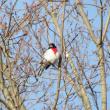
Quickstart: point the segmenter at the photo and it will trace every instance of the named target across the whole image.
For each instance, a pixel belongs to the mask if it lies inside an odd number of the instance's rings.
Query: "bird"
[[[41,62],[40,61],[41,66],[40,64],[40,69],[38,73],[39,76],[41,76],[43,71],[46,70],[52,65],[54,66],[54,65],[58,60],[59,62],[60,55],[61,57],[60,53],[59,53],[57,48],[55,44],[54,43],[50,43],[48,48],[44,53],[42,58],[43,58]]]

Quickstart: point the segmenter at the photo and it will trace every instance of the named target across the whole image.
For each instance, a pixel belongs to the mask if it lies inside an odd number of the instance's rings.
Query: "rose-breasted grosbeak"
[[[40,67],[40,72],[39,70],[38,74],[40,77],[44,69],[48,69],[50,66],[55,64],[57,60],[58,61],[60,57],[60,55],[57,49],[57,48],[54,43],[50,43],[49,46],[49,47],[45,52],[43,56],[43,60],[40,62],[41,66]]]

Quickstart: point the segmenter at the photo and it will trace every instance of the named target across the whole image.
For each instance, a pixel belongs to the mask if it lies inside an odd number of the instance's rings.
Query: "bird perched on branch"
[[[43,69],[48,69],[51,65],[55,66],[54,65],[57,61],[62,62],[60,61],[61,57],[61,56],[58,51],[57,48],[54,43],[50,43],[49,46],[49,47],[45,52],[43,56],[43,60],[40,62],[41,66],[40,67],[40,71],[38,73],[39,76],[41,76],[43,71],[45,70]]]

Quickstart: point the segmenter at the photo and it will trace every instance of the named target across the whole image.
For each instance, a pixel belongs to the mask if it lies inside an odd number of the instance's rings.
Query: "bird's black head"
[[[54,43],[50,43],[49,46],[49,48],[56,48],[56,47]]]

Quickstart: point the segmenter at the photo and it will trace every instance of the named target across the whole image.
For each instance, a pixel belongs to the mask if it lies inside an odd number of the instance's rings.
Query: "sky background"
[[[96,47],[89,37],[86,29],[86,26],[82,25],[84,24],[82,20],[81,19],[83,18],[73,19],[76,13],[74,11],[70,14],[73,16],[69,16],[65,21],[64,31],[63,33],[66,44],[66,46],[68,46],[68,43],[69,41],[70,43],[77,33],[78,35],[78,37],[72,43],[71,47],[73,47],[77,49],[77,47],[76,43],[77,41],[79,46],[80,44],[80,53],[77,55],[82,54],[86,54],[90,57],[88,57],[90,60],[90,65],[95,65],[98,63],[97,60],[96,54],[93,54],[94,51],[96,51]],[[27,94],[27,99],[28,99],[25,103],[26,106],[28,110],[41,110],[44,105],[45,105],[46,108],[48,108],[46,104],[37,103],[38,98],[42,97],[44,91],[43,90],[43,89],[48,88],[49,84],[52,84],[52,87],[49,88],[49,93],[47,93],[47,96],[51,97],[56,91],[57,82],[56,77],[58,73],[58,71],[54,69],[49,69],[43,73],[42,77],[39,78],[39,82],[45,81],[44,82],[44,84],[40,85],[38,83],[34,83],[35,79],[33,76],[28,77],[27,86],[32,86],[27,89],[32,92],[25,94],[24,92],[23,96],[26,96]],[[95,0],[92,1],[88,0],[84,0],[83,4],[84,3],[85,4],[84,9],[88,16],[91,21],[92,27],[93,25],[94,32],[96,36],[100,36],[100,31],[99,33],[100,25],[100,18],[97,14],[97,9],[93,6],[89,5],[92,4],[94,4]],[[30,5],[32,4],[34,0],[19,0],[19,1],[16,6],[16,10],[18,10],[17,15],[18,13],[21,18],[22,16],[22,14],[25,13],[25,7],[24,3],[26,2]],[[55,42],[58,48],[59,46],[59,52],[60,50],[60,46],[59,37],[49,30],[49,34],[51,42]],[[48,42],[47,37],[45,33],[43,33],[41,39],[44,50],[48,48]],[[28,48],[24,51],[28,51],[28,49],[30,53],[36,61],[40,61],[41,59],[41,57],[32,51],[32,50]],[[68,6],[66,6],[66,10],[65,15],[67,16],[69,11],[70,13],[74,6],[72,7],[70,6],[74,4],[74,0],[73,1],[69,1]],[[74,102],[72,98],[71,98],[69,103],[71,104],[72,103],[75,105],[79,104],[80,106],[81,102],[77,97]],[[77,28],[75,29],[82,28],[80,29],[86,31],[81,33],[88,40],[84,40],[79,31],[75,30],[74,30],[76,25],[77,23]],[[32,40],[31,43],[38,53],[39,51],[36,47],[36,42],[34,37],[32,37]],[[59,99],[59,102],[57,103],[61,103],[65,96],[65,94],[63,91],[63,89],[61,89],[61,90],[60,96],[63,98]],[[52,23],[52,18],[51,20],[50,17],[47,17],[48,21],[50,19],[50,27],[52,30],[56,31],[54,26]],[[107,108],[110,109],[110,103],[109,99],[110,95],[110,92],[108,92],[107,97],[108,102],[107,103]],[[101,110],[101,98],[99,94],[97,97],[98,99],[99,109]],[[104,20],[104,24],[105,24],[108,13],[107,12],[109,11],[105,11],[103,18]],[[110,75],[108,72],[107,83],[108,88],[110,84]],[[38,25],[34,25],[32,28],[37,31],[42,24],[40,26]],[[46,10],[42,9],[40,14],[42,15],[42,16],[46,14]],[[95,87],[96,91],[100,91],[100,85],[99,85]],[[66,88],[68,89],[67,91],[71,90],[72,92],[74,91],[70,89],[73,87],[70,85]],[[53,98],[55,97],[53,97],[49,99],[52,100],[48,103],[51,104],[53,103]],[[63,10],[59,8],[58,10],[59,10],[58,14],[60,15],[62,11]],[[96,78],[91,81],[94,81],[99,80],[100,77],[96,77]],[[62,79],[61,84],[61,88],[63,88],[64,82]],[[88,70],[87,75],[91,74],[91,71],[93,70]],[[58,110],[62,110],[62,106],[58,106]],[[27,37],[26,35],[26,41],[30,40],[28,35]],[[59,17],[59,26],[61,26],[61,22]],[[10,2],[14,3],[14,0],[10,0],[9,3],[10,5]],[[69,50],[71,54],[70,47],[67,47],[68,51]],[[97,1],[97,6],[101,5],[98,2]],[[106,51],[106,45],[105,48],[105,53],[107,56]],[[31,99],[34,104],[30,103]],[[70,71],[69,70],[71,76],[72,73],[70,69]],[[93,105],[93,110],[96,110]],[[107,36],[110,34],[108,31]],[[92,101],[91,96],[89,96],[89,97]],[[23,32],[21,32],[17,34],[21,34]],[[35,89],[35,88],[39,90],[38,91],[36,90]],[[110,37],[107,38],[110,40]],[[47,4],[50,5],[50,4],[51,3]],[[0,14],[1,16],[3,15],[1,14]],[[85,82],[86,81],[82,82],[85,83]],[[86,42],[85,44],[83,43]],[[73,59],[74,61],[74,56]],[[90,102],[93,103],[95,102]]]

